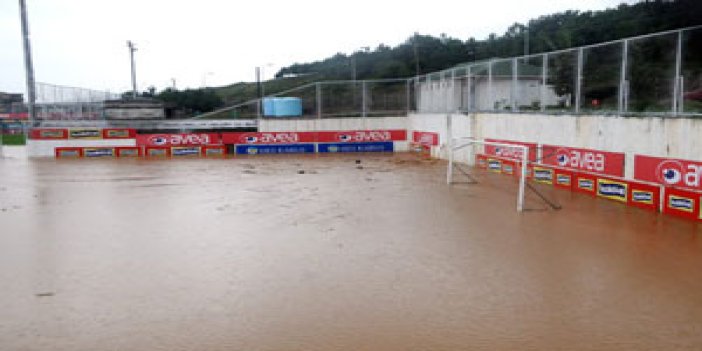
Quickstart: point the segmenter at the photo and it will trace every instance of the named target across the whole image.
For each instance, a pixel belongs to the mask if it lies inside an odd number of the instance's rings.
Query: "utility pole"
[[[262,115],[263,109],[263,102],[262,97],[263,99],[263,94],[261,82],[261,69],[260,67],[256,67],[256,77],[257,91],[258,101],[259,117],[261,113]]]
[[[527,24],[526,28],[525,26],[525,31],[524,36],[525,34],[524,43],[524,56],[530,55],[529,54],[530,49],[529,46],[529,25]]]
[[[415,61],[416,76],[418,76],[420,75],[420,71],[419,64],[417,43],[413,43],[413,49]]]
[[[30,42],[29,27],[27,14],[25,0],[19,0],[21,19],[21,24],[23,40],[24,58],[26,76],[27,92],[27,98],[28,112],[30,125],[34,125],[36,119],[35,104],[36,99],[35,84],[34,71],[33,67]]]
[[[131,66],[132,89],[132,95],[135,100],[137,97],[136,72],[135,69],[134,52],[137,50],[134,43],[128,39],[127,44],[130,52]]]

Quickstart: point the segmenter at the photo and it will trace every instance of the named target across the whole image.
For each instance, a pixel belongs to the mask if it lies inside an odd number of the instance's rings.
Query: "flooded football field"
[[[564,209],[554,212],[532,194],[527,197],[527,213],[516,213],[516,182],[508,177],[477,172],[478,185],[445,185],[446,163],[405,154],[266,156],[220,159],[141,160],[27,160],[19,156],[0,159],[0,350],[505,350],[702,350],[702,228],[697,224],[561,190],[540,188]]]

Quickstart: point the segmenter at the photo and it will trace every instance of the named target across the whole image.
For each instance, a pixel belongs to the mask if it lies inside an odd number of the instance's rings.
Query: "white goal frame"
[[[520,149],[522,152],[522,157],[519,178],[519,186],[517,200],[517,211],[521,213],[524,209],[525,188],[528,169],[529,146],[492,142],[468,137],[460,138],[452,138],[449,132],[448,145],[448,153],[447,184],[451,185],[453,182],[454,156],[454,152],[473,145],[485,145],[516,149]],[[470,158],[475,158],[475,155],[470,155],[469,160],[469,165],[472,160]],[[451,130],[449,121],[449,131]]]

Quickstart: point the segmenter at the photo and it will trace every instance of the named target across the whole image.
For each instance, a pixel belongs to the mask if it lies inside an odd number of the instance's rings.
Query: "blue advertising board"
[[[364,143],[322,143],[318,145],[318,153],[339,153],[362,152],[390,152],[394,151],[394,146],[393,142],[368,142]]]
[[[236,154],[252,155],[263,154],[284,154],[307,153],[315,153],[315,144],[278,144],[276,145],[236,145]]]

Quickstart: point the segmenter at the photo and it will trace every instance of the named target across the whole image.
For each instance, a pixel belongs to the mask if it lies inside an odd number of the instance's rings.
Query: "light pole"
[[[137,99],[136,71],[135,70],[134,52],[137,50],[134,43],[128,39],[127,43],[130,53],[131,69],[132,89],[132,93],[133,99]]]
[[[32,60],[30,41],[28,18],[26,8],[25,0],[19,0],[21,20],[21,25],[22,31],[25,67],[27,89],[29,124],[33,125],[35,121],[35,101],[36,101],[34,72]]]

